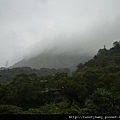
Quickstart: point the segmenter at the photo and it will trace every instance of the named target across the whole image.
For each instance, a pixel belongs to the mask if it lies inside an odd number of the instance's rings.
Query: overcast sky
[[[79,53],[82,52],[92,53],[96,53],[98,49],[103,47],[106,44],[107,48],[111,47],[113,42],[120,39],[120,0],[0,0],[0,67],[5,65],[6,61],[9,61],[9,66],[27,56],[29,57],[34,56],[45,51],[53,48],[59,52],[68,51],[74,51]]]

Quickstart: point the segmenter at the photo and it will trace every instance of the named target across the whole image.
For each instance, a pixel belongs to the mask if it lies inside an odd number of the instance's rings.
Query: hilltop
[[[119,66],[120,64],[120,40],[118,43],[117,41],[113,43],[113,47],[109,49],[107,49],[106,50],[105,45],[103,49],[99,49],[97,55],[94,56],[94,57],[83,64],[84,63],[79,63],[77,66],[77,70],[80,71],[78,70],[83,70],[83,69],[88,67],[93,68],[98,68],[98,69],[107,67],[110,66],[108,67],[112,66],[110,67]]]

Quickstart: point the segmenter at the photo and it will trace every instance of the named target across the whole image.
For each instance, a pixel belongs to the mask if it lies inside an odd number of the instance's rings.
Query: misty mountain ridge
[[[83,53],[79,54],[77,51],[76,54],[74,50],[72,53],[72,50],[68,52],[67,51],[63,52],[62,52],[55,48],[56,49],[46,50],[42,53],[36,56],[31,57],[27,57],[16,63],[12,66],[9,68],[20,67],[25,67],[25,66],[37,69],[44,68],[69,68],[73,70],[77,65],[78,63],[87,61],[88,59],[92,58],[92,55],[84,54]]]

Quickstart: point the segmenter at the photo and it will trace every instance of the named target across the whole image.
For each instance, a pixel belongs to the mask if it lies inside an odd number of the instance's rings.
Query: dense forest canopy
[[[4,68],[3,70],[0,70],[0,76],[1,74],[0,81],[1,82],[5,82],[3,83],[8,82],[10,82],[14,79],[16,75],[24,73],[25,74],[32,74],[33,73],[39,76],[42,76],[53,75],[57,73],[62,73],[62,72],[70,74],[68,73],[70,73],[70,69],[68,68],[61,68],[57,69],[51,68],[53,69],[45,68],[37,69],[33,69],[29,67],[20,67],[16,68],[10,68],[12,69],[8,68]]]
[[[40,69],[39,71],[24,67],[25,68],[18,68],[3,70],[0,71],[0,113],[3,114],[104,114],[120,114],[120,41],[113,42],[113,47],[109,49],[104,48],[99,50],[97,54],[91,59],[87,62],[78,64],[76,70],[70,73],[69,69],[55,70],[57,69]],[[9,76],[13,80],[5,79],[8,83],[4,83],[4,76]],[[16,72],[21,70],[23,72]],[[14,74],[13,70],[17,73]]]

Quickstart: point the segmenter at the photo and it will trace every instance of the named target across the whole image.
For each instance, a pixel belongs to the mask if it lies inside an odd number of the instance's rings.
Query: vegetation
[[[53,69],[45,68],[37,69],[33,69],[29,67],[19,67],[17,68],[10,68],[12,69],[8,68],[5,68],[1,70],[0,71],[0,82],[4,83],[9,82],[10,82],[17,76],[15,75],[22,74],[23,73],[28,75],[33,73],[39,76],[42,76],[53,75],[57,73],[63,73],[61,72],[68,73],[69,75],[70,69],[68,68],[61,68],[57,69],[51,68]]]
[[[36,73],[32,73],[28,74],[24,73],[18,74],[11,82],[7,83],[0,82],[0,113],[3,114],[119,114],[120,112],[120,56],[120,42],[115,41],[113,45],[115,45],[111,49],[107,50],[106,48],[99,50],[97,55],[92,59],[87,62],[79,64],[74,72],[70,75],[66,72],[61,72],[54,74],[49,74],[45,76],[41,76]],[[11,71],[13,70],[9,70],[9,72]]]

